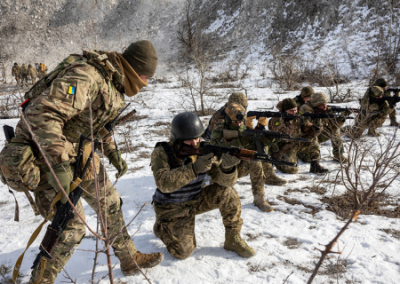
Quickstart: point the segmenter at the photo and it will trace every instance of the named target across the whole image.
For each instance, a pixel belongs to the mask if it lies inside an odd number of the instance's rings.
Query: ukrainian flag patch
[[[76,89],[77,88],[73,86],[69,86],[68,89],[68,94],[73,95],[75,95]]]

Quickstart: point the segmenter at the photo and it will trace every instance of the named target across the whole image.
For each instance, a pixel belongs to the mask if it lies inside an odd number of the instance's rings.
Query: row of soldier
[[[28,67],[24,62],[21,67],[15,62],[12,68],[12,70],[11,74],[15,79],[17,83],[17,86],[19,86],[23,87],[25,82],[25,85],[28,85],[28,81],[31,81],[32,85],[34,85],[36,81],[37,77],[39,79],[41,78],[47,73],[48,69],[45,63],[35,63],[33,67],[32,64],[28,64]]]
[[[140,268],[149,268],[158,265],[163,259],[163,253],[142,253],[137,250],[126,228],[121,208],[122,201],[117,190],[110,180],[96,153],[93,157],[96,168],[91,168],[90,155],[83,156],[87,149],[91,152],[91,144],[85,144],[91,133],[101,142],[104,155],[117,170],[117,178],[126,173],[128,166],[114,142],[112,132],[107,125],[114,120],[125,106],[125,96],[132,97],[148,84],[148,79],[154,75],[158,60],[155,48],[149,41],[138,41],[130,45],[123,53],[99,51],[83,51],[82,55],[73,54],[66,58],[50,73],[54,76],[44,76],[46,89],[39,83],[26,94],[23,113],[28,125],[22,120],[18,123],[15,135],[0,153],[1,179],[16,191],[33,191],[41,215],[53,219],[49,232],[57,235],[50,247],[43,240],[40,252],[34,264],[30,283],[53,283],[81,241],[86,231],[84,222],[76,213],[59,223],[59,211],[72,210],[69,202],[73,203],[80,215],[85,217],[81,197],[98,213],[103,211],[108,235],[114,237],[111,245],[125,275],[137,274]],[[320,142],[332,140],[334,160],[346,164],[340,130],[351,111],[347,110],[337,115],[331,115],[327,96],[320,92],[314,93],[311,87],[305,87],[295,99],[285,99],[277,104],[278,111],[268,122],[268,115],[257,115],[245,117],[248,105],[247,98],[241,93],[232,93],[226,105],[211,118],[209,127],[205,131],[202,122],[196,114],[188,112],[178,114],[172,119],[170,141],[158,142],[151,156],[151,167],[157,188],[152,198],[155,214],[154,233],[165,245],[169,254],[181,260],[190,256],[196,247],[195,226],[195,216],[214,209],[220,210],[225,231],[224,249],[235,252],[242,257],[251,257],[256,253],[241,236],[242,221],[241,214],[241,201],[234,187],[238,178],[249,174],[254,198],[254,205],[264,212],[271,212],[273,208],[265,197],[264,184],[283,185],[288,182],[276,175],[273,164],[282,172],[293,174],[298,172],[297,162],[298,158],[311,163],[310,173],[325,174],[328,170],[320,165]],[[394,108],[388,103],[374,103],[383,95],[384,89],[376,84],[365,93],[355,125],[347,131],[359,134],[369,125],[372,134],[377,134],[376,129]],[[36,147],[33,135],[37,140],[50,165],[50,169]],[[102,201],[97,200],[95,177],[99,183]],[[19,160],[14,153],[23,153],[23,166],[16,164]],[[75,187],[84,189],[77,198]],[[212,182],[206,186],[206,175],[211,177]],[[61,198],[53,208],[52,201]],[[210,142],[200,142],[202,136]],[[55,209],[56,216],[48,215]],[[95,108],[94,116],[90,108]],[[265,130],[266,125],[272,131]]]

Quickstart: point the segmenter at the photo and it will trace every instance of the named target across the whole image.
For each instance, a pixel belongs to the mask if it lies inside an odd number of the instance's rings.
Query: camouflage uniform
[[[21,66],[21,86],[25,85],[24,84],[24,82],[27,84],[28,69],[25,63]]]
[[[240,200],[237,193],[233,187],[237,180],[238,172],[234,170],[227,173],[223,172],[218,163],[214,161],[211,170],[206,173],[212,178],[214,183],[203,187],[194,200],[178,203],[167,203],[161,204],[154,201],[154,208],[156,215],[156,221],[154,225],[154,234],[163,241],[171,255],[180,259],[185,259],[191,255],[196,246],[195,230],[195,215],[201,214],[216,209],[220,210],[226,234],[232,234],[236,235],[240,233],[243,222],[241,218],[241,207]],[[151,166],[156,184],[159,190],[165,194],[173,193],[182,187],[199,178],[193,169],[193,162],[183,163],[181,159],[175,156],[174,157],[176,161],[180,166],[176,168],[172,168],[169,164],[167,154],[162,146],[158,146],[154,150],[151,156]],[[191,156],[189,161],[195,161],[198,156]],[[172,142],[169,142],[169,146],[172,147]]]
[[[124,94],[124,83],[126,71],[121,64],[122,60],[120,54],[103,52],[96,53],[90,52],[84,52],[85,56],[73,55],[67,58],[60,64],[63,68],[47,89],[39,89],[37,96],[32,98],[24,112],[28,122],[52,166],[65,162],[70,163],[73,171],[75,167],[75,162],[80,135],[90,136],[91,124],[95,132],[103,128],[105,124],[111,121],[125,105]],[[112,245],[116,256],[121,260],[137,252],[135,246],[126,229],[122,229],[125,225],[121,209],[122,202],[118,193],[106,174],[104,181],[103,166],[95,154],[97,174],[101,199],[106,198],[107,204],[100,203],[107,216],[107,228],[109,236],[116,235],[116,239]],[[76,216],[69,222],[55,246],[52,254],[53,260],[48,260],[41,283],[53,283],[57,276],[81,241],[85,233],[85,224]],[[57,192],[49,183],[49,179],[47,175],[48,169],[40,153],[36,159],[41,171],[40,183],[34,194],[42,216],[47,216],[50,204]],[[98,212],[95,190],[93,169],[89,167],[82,183],[84,191],[82,196],[93,209]],[[16,128],[16,136],[11,142],[23,142],[33,143],[25,123],[21,119]],[[105,133],[99,132],[97,139],[103,140],[104,154],[108,157],[116,150],[115,144],[110,137],[103,139]],[[115,72],[101,68],[101,64],[95,60],[100,54],[106,55],[109,64],[115,68]],[[32,282],[35,278],[40,268],[39,264],[32,272]],[[82,204],[80,200],[76,208],[84,216]],[[147,84],[135,73],[142,85],[137,84],[139,88]],[[42,84],[38,83],[35,88],[43,88]],[[71,86],[76,88],[74,92],[70,92]],[[91,101],[91,111],[89,105]]]
[[[298,154],[302,152],[307,152],[311,159],[319,159],[320,155],[320,147],[315,136],[318,134],[310,122],[304,122],[300,119],[286,120],[282,118],[272,118],[269,122],[269,130],[279,132],[290,135],[295,138],[307,138],[311,139],[311,142],[288,142],[282,141],[278,142],[277,147],[272,147],[272,155],[275,159],[289,162],[298,163]],[[277,165],[276,167],[281,171],[286,173],[293,174],[298,173],[298,167],[293,167]]]
[[[335,119],[317,119],[315,124],[321,127],[322,133],[318,137],[318,142],[321,143],[331,140],[333,151],[334,158],[337,160],[344,159],[343,155],[344,151],[341,129],[345,122],[345,118],[339,118]],[[314,113],[314,107],[308,102],[302,106],[300,110],[300,114],[307,113]],[[302,150],[299,154],[299,158],[306,162],[310,162],[311,160],[308,152],[302,152]]]
[[[240,166],[238,170],[238,178],[249,175],[250,173],[250,177],[252,188],[253,196],[255,197],[259,195],[264,197],[264,174],[262,162],[258,161],[241,161]],[[255,142],[250,145],[246,142],[242,141],[239,137],[235,138],[226,138],[224,135],[224,130],[235,130],[239,133],[245,130],[246,126],[243,124],[237,128],[230,124],[225,123],[219,125],[212,133],[210,142],[211,144],[226,147],[232,147],[252,149],[256,149]]]
[[[14,76],[16,81],[17,81],[17,86],[21,85],[20,84],[21,74],[21,69],[20,67],[16,62],[12,68],[12,76]]]
[[[361,100],[361,108],[362,112],[357,115],[354,126],[350,130],[350,127],[346,127],[344,130],[346,134],[351,136],[355,138],[359,138],[363,133],[365,129],[369,128],[368,133],[370,135],[377,136],[381,135],[376,131],[377,128],[382,126],[385,121],[387,117],[393,110],[386,101],[381,106],[376,103],[369,104],[369,98],[374,98],[382,96],[384,92],[382,88],[377,86],[372,87],[368,89]],[[373,112],[380,112],[377,114],[370,114]]]
[[[30,77],[32,81],[32,85],[34,85],[36,81],[37,73],[35,68],[30,64],[28,66],[28,77]]]
[[[300,94],[294,98],[295,101],[297,105],[297,109],[300,110],[301,106],[305,104],[304,98],[309,97],[314,93],[314,90],[309,86],[305,87],[303,87]]]

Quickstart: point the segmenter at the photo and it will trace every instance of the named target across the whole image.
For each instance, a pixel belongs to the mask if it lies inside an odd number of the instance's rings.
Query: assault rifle
[[[60,203],[57,207],[57,211],[51,224],[47,228],[45,235],[40,245],[40,251],[35,260],[32,268],[36,267],[42,259],[47,258],[51,259],[51,253],[55,245],[68,223],[74,216],[74,209],[68,201],[64,204]],[[81,134],[79,145],[79,150],[77,158],[77,165],[75,168],[73,179],[70,190],[69,198],[74,206],[77,204],[83,191],[81,185],[82,179],[92,161],[93,154],[91,150],[91,144],[87,143],[85,148],[84,146],[85,140],[91,141],[91,139]],[[78,176],[79,164],[81,163],[84,153],[89,156],[79,177]],[[94,149],[98,147],[99,142],[95,140],[94,143]]]
[[[328,111],[329,112],[334,112],[339,113],[343,112],[354,113],[360,113],[362,110],[359,108],[352,108],[344,107],[344,108],[336,106],[330,105],[326,106],[329,108]]]
[[[395,92],[400,92],[400,88],[396,88],[393,87],[386,89],[385,93],[386,92],[392,92],[397,93]]]
[[[282,118],[291,119],[301,118],[300,116],[290,115],[285,112],[264,111],[263,111],[250,111],[247,113],[247,117],[257,116],[256,117],[257,119],[261,117],[278,117]]]
[[[320,110],[314,109],[315,113],[305,113],[301,115],[304,117],[309,117],[312,119],[350,119],[354,119],[354,117],[346,117],[330,112],[325,111],[327,110]]]
[[[384,96],[380,98],[370,98],[369,101],[372,105],[372,103],[376,103],[380,106],[383,105],[386,100],[391,108],[395,108],[396,105],[399,101],[400,103],[400,97],[394,97]]]
[[[199,148],[194,148],[190,146],[184,145],[182,147],[178,154],[179,156],[183,157],[195,155],[206,155],[209,153],[213,153],[215,157],[221,158],[222,154],[226,153],[236,157],[241,160],[260,161],[278,165],[286,166],[297,167],[297,164],[289,162],[274,160],[276,159],[271,159],[269,155],[259,153],[256,151],[231,147],[225,147],[207,144],[205,144]]]
[[[252,137],[254,138],[256,142],[257,152],[260,153],[264,153],[264,147],[262,142],[260,139],[261,137],[278,140],[283,140],[297,142],[310,142],[310,140],[305,138],[294,138],[287,134],[265,130],[247,129],[240,134],[244,137]]]

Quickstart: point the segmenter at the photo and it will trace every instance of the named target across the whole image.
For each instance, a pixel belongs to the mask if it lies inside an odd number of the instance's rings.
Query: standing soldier
[[[223,154],[220,161],[215,160],[212,153],[202,156],[182,157],[178,154],[183,146],[196,148],[201,147],[200,138],[204,131],[203,124],[196,114],[187,112],[176,115],[173,119],[171,125],[171,141],[157,143],[151,157],[151,167],[157,188],[153,197],[156,220],[154,227],[154,234],[162,240],[171,255],[180,259],[185,259],[191,255],[196,246],[195,227],[195,216],[215,209],[219,209],[225,229],[225,238],[224,249],[236,252],[239,256],[247,258],[255,255],[255,251],[241,238],[240,233],[243,222],[241,218],[241,206],[239,196],[233,187],[237,180],[239,159],[228,154]],[[214,182],[204,187],[205,179],[208,174]]]
[[[255,142],[251,137],[244,137],[240,135],[246,128],[244,122],[246,109],[241,104],[233,103],[229,103],[224,110],[226,115],[224,123],[218,125],[218,127],[214,129],[211,135],[210,143],[216,145],[226,147],[233,147],[244,148],[252,150],[256,149]],[[264,174],[262,162],[258,161],[241,161],[238,173],[239,178],[250,174],[250,178],[252,186],[252,190],[254,198],[254,205],[264,212],[269,212],[274,210],[265,198],[264,187]]]
[[[19,67],[18,63],[14,63],[14,66],[12,68],[12,76],[14,76],[17,83],[17,86],[20,86],[21,70],[20,65]]]
[[[314,91],[311,86],[306,86],[301,89],[301,91],[300,95],[296,96],[294,99],[297,105],[297,108],[299,112],[300,107],[304,104],[311,98],[312,94],[314,94]]]
[[[46,64],[44,63],[40,63],[39,65],[40,73],[39,71],[40,76],[39,76],[40,78],[44,76],[45,75],[46,75],[48,69],[47,68]]]
[[[25,63],[23,63],[23,65],[21,67],[21,84],[22,88],[24,86],[24,82],[26,82],[27,85],[28,70],[27,67]]]
[[[30,64],[28,66],[28,75],[31,79],[32,81],[32,85],[34,85],[36,81],[37,73],[35,68]]]
[[[322,132],[318,137],[318,142],[321,143],[331,140],[333,151],[334,160],[346,164],[347,160],[344,156],[344,150],[342,138],[341,128],[345,122],[345,117],[337,117],[339,118],[327,119],[329,118],[319,119],[314,119],[315,124],[321,127]],[[327,106],[328,100],[327,96],[323,92],[318,92],[313,94],[309,100],[300,108],[299,112],[300,114],[309,113],[313,113],[317,111],[325,111],[330,112]],[[300,152],[299,157],[304,161],[309,162],[309,156],[307,152]]]
[[[310,173],[323,174],[327,172],[328,170],[319,165],[320,153],[320,147],[317,141],[317,137],[321,132],[321,128],[306,120],[298,118],[278,118],[276,117],[269,120],[269,130],[287,134],[295,138],[307,138],[311,140],[310,142],[279,141],[277,145],[272,147],[272,156],[276,159],[282,161],[297,163],[299,153],[304,152],[308,153],[311,162]],[[278,103],[277,108],[282,113],[286,113],[293,116],[297,114],[297,105],[295,100],[288,98]],[[291,174],[295,174],[298,173],[298,167],[291,167],[278,165],[277,167],[280,171]]]
[[[371,103],[370,99],[380,98],[384,95],[384,91],[381,87],[377,86],[369,87],[361,100],[361,112],[357,116],[353,127],[347,126],[344,128],[344,132],[351,137],[357,138],[361,137],[365,129],[369,128],[367,134],[376,137],[381,135],[376,129],[382,126],[388,115],[392,113],[393,109],[392,109],[387,101],[382,104],[375,103]]]
[[[206,129],[202,137],[208,140],[212,137],[211,136],[212,131],[220,124],[224,124],[227,117],[225,110],[228,105],[234,103],[238,104],[243,106],[246,112],[248,105],[248,101],[246,97],[243,93],[239,92],[234,92],[229,96],[228,101],[225,105],[216,112],[212,116]],[[271,185],[283,185],[287,183],[287,181],[277,176],[274,169],[273,165],[270,163],[262,163],[263,167],[264,175],[264,183]],[[263,129],[264,127],[261,122],[261,117],[258,126]]]
[[[126,173],[127,165],[105,128],[106,124],[112,121],[125,106],[124,94],[129,97],[136,95],[142,87],[147,86],[149,77],[153,77],[157,64],[157,53],[150,41],[138,41],[130,45],[122,54],[115,52],[83,51],[83,55],[71,55],[58,65],[52,72],[52,76],[42,78],[46,82],[36,84],[27,94],[31,100],[24,106],[24,114],[33,132],[33,136],[29,131],[23,120],[18,123],[15,136],[9,144],[18,143],[25,145],[33,145],[32,136],[36,138],[48,158],[56,177],[51,174],[42,156],[38,155],[35,162],[40,169],[40,183],[34,191],[36,201],[42,216],[49,216],[51,202],[60,190],[57,179],[67,194],[70,190],[70,185],[76,162],[80,134],[90,137],[92,128],[97,138],[103,141],[104,154],[118,171],[118,177]],[[107,203],[97,200],[93,170],[88,169],[82,181],[83,192],[81,197],[99,214],[98,203],[104,213],[108,236],[115,237],[111,245],[121,264],[121,269],[124,275],[132,275],[139,272],[139,267],[148,268],[159,264],[164,256],[160,253],[145,254],[138,252],[125,226],[121,208],[122,202],[119,194],[103,170],[99,157],[95,154],[99,192],[105,193],[104,199]],[[58,239],[44,268],[44,273],[39,283],[53,283],[85,235],[86,228],[82,220],[75,213],[73,218],[69,220],[64,230]],[[40,263],[33,268],[31,283],[36,283],[42,268]],[[83,206],[80,200],[76,206],[79,213],[84,216]],[[62,203],[68,202],[64,196]]]

